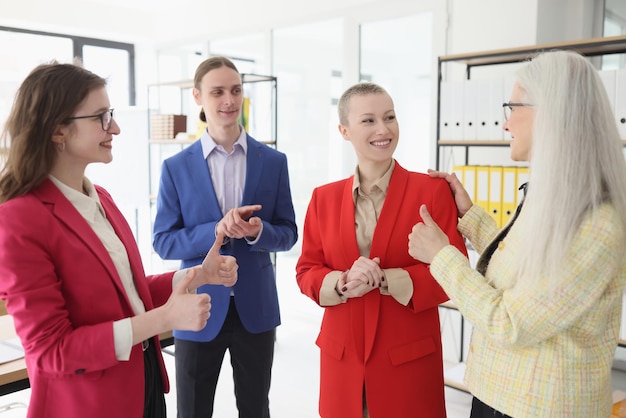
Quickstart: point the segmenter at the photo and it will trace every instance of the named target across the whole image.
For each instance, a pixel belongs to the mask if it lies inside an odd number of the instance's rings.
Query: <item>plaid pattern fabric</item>
[[[626,278],[626,257],[620,251],[621,232],[618,227],[618,217],[612,205],[604,205],[583,221],[569,249],[567,263],[559,276],[529,281],[515,279],[516,256],[520,247],[531,244],[525,233],[523,211],[500,246],[495,251],[484,276],[472,269],[467,260],[455,247],[448,246],[438,253],[431,265],[430,271],[465,317],[474,327],[467,364],[465,380],[472,394],[490,406],[512,417],[581,418],[609,417],[611,413],[611,368],[618,340],[623,289]],[[480,253],[497,233],[495,223],[487,212],[475,205],[459,222],[459,229]]]

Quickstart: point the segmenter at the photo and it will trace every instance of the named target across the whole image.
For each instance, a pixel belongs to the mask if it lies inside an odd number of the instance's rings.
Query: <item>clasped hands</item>
[[[252,215],[255,211],[259,211],[262,207],[261,205],[249,205],[230,209],[218,223],[216,227],[216,233],[223,232],[224,236],[231,238],[240,239],[245,237],[252,240],[256,238],[260,232],[262,227],[262,220],[258,217],[252,217]]]
[[[337,292],[348,298],[361,297],[375,288],[381,287],[385,282],[385,274],[379,266],[381,260],[377,257],[371,259],[361,256],[356,260],[348,271],[342,273],[336,286]]]

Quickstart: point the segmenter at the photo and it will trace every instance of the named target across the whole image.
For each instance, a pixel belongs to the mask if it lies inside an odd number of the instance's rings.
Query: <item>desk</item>
[[[24,358],[20,358],[0,365],[0,396],[10,393],[25,389],[30,387]],[[17,337],[14,326],[13,320],[10,315],[0,315],[0,340],[4,340]],[[162,348],[173,344],[173,336],[171,331],[163,333],[159,335]]]
[[[0,395],[15,392],[30,387],[24,358],[20,358],[6,363],[0,364]],[[17,337],[14,327],[13,320],[10,315],[2,315],[0,318],[0,341]]]

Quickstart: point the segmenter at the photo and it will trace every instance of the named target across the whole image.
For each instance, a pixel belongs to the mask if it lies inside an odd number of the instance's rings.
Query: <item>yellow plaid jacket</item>
[[[616,211],[609,205],[604,205],[583,221],[568,252],[569,263],[563,268],[562,277],[549,279],[558,284],[553,292],[548,290],[548,278],[532,286],[514,279],[517,250],[525,245],[532,245],[532,239],[524,233],[524,210],[494,254],[484,276],[472,269],[467,260],[454,246],[446,246],[433,259],[430,271],[474,328],[467,363],[465,382],[474,396],[496,409],[515,418],[535,417],[558,418],[601,418],[610,416],[612,407],[611,369],[619,334],[623,289],[626,278],[626,256],[619,252],[621,235]],[[496,224],[488,213],[475,204],[459,222],[458,230],[468,238],[480,254],[497,232]]]

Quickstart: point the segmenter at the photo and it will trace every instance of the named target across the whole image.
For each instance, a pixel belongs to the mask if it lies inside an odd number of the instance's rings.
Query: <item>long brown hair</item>
[[[201,90],[201,85],[202,79],[207,73],[211,71],[225,66],[233,70],[239,74],[238,70],[232,61],[226,57],[222,56],[214,56],[207,59],[200,63],[196,70],[194,78],[194,86],[197,90]],[[206,122],[206,116],[203,109],[200,112],[199,117],[201,121]]]
[[[5,164],[0,173],[0,203],[29,192],[42,183],[50,172],[56,155],[54,144],[51,139],[58,126],[69,123],[68,119],[92,90],[106,86],[106,80],[76,64],[61,64],[54,61],[50,63],[37,66],[25,79],[16,94],[13,105],[2,134],[4,146],[9,149]]]

